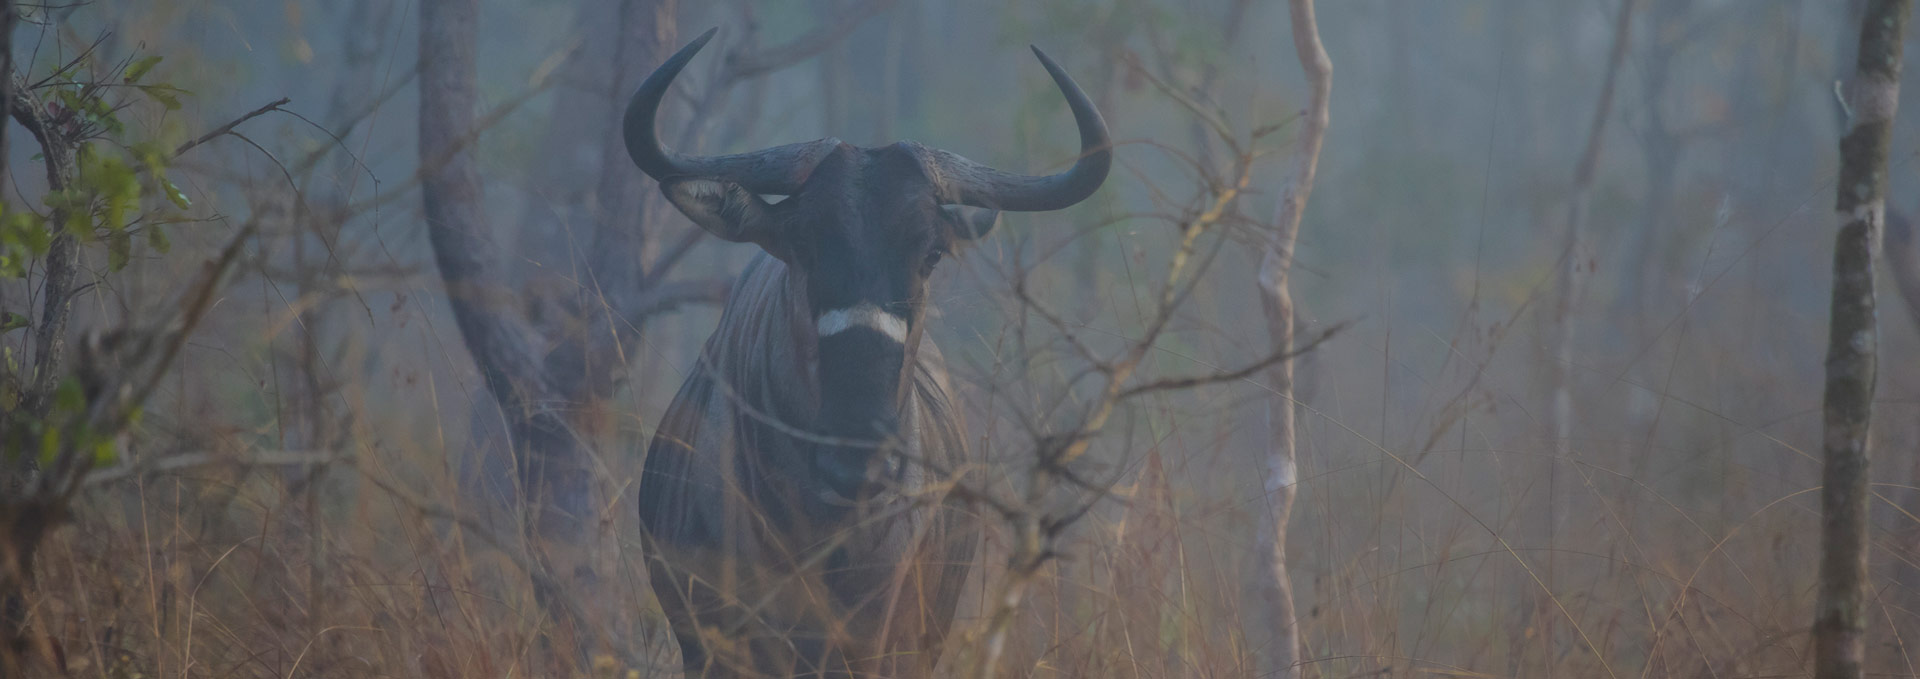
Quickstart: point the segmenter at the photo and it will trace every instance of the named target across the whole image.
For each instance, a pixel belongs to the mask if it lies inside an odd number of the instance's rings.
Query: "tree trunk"
[[[1848,125],[1840,143],[1841,162],[1836,207],[1841,226],[1836,239],[1829,344],[1825,367],[1822,558],[1814,625],[1815,674],[1818,679],[1855,679],[1864,676],[1867,566],[1868,438],[1875,381],[1877,341],[1873,262],[1885,216],[1888,158],[1892,125],[1898,105],[1900,65],[1911,0],[1872,0],[1862,20],[1855,74],[1846,87]]]
[[[1264,486],[1269,507],[1260,534],[1265,567],[1254,576],[1262,578],[1258,593],[1263,637],[1252,640],[1262,661],[1256,667],[1259,676],[1287,679],[1300,676],[1299,630],[1286,558],[1287,531],[1298,483],[1294,398],[1294,367],[1292,359],[1279,362],[1268,372],[1275,393],[1268,401],[1268,418],[1271,440]],[[1294,311],[1289,282],[1295,246],[1305,206],[1314,186],[1318,159],[1329,121],[1332,66],[1318,34],[1313,0],[1290,0],[1293,40],[1299,62],[1312,91],[1299,143],[1293,177],[1281,195],[1276,223],[1268,239],[1257,281],[1274,352],[1291,352],[1294,334]]]
[[[20,660],[14,650],[18,630],[24,625],[25,609],[23,597],[10,584],[16,582],[12,539],[0,540],[0,669],[15,675],[18,668],[12,665]],[[5,444],[5,432],[9,418],[0,415],[0,495],[15,496],[27,487],[33,456],[20,454],[18,459],[9,459],[8,451],[19,450]],[[13,92],[12,83],[11,38],[16,18],[13,0],[0,0],[0,111],[11,104]],[[11,173],[8,169],[5,115],[0,117],[0,186],[11,186]]]
[[[1565,244],[1561,255],[1562,273],[1552,317],[1555,351],[1548,364],[1552,396],[1550,417],[1555,456],[1545,461],[1547,484],[1546,510],[1541,528],[1546,548],[1545,590],[1535,614],[1544,631],[1541,637],[1547,652],[1543,655],[1547,676],[1553,676],[1556,615],[1548,610],[1553,596],[1557,528],[1562,515],[1558,479],[1560,466],[1573,454],[1573,372],[1575,333],[1573,325],[1574,307],[1581,295],[1587,273],[1582,241],[1592,184],[1603,147],[1602,142],[1616,88],[1619,71],[1625,57],[1637,0],[1624,0],[1616,17],[1614,37],[1605,74],[1583,151],[1577,163],[1568,206]]]
[[[507,285],[489,237],[479,176],[470,137],[477,100],[475,45],[478,0],[426,0],[421,3],[419,152],[422,159],[447,158],[446,162],[422,178],[422,197],[428,235],[457,325],[490,393],[504,413],[528,516],[525,527],[537,566],[545,572],[532,574],[541,603],[562,626],[578,629],[580,610],[563,604],[593,581],[592,565],[574,549],[588,539],[596,501],[576,489],[590,488],[589,442],[578,437],[567,417],[567,395],[553,388],[544,365],[544,342],[519,312],[520,292]]]
[[[13,0],[0,0],[0,105],[12,101],[12,85],[11,36],[17,20],[16,11]],[[7,125],[0,124],[0,186],[12,186],[10,167],[6,162],[8,146],[6,132]],[[0,122],[4,122],[4,117],[0,117]]]
[[[13,98],[13,84],[11,54],[11,37],[16,19],[13,0],[0,0],[0,112],[4,112]],[[12,450],[4,445],[4,437],[0,439],[0,492],[12,494],[26,486],[34,457],[25,454],[10,460],[6,452]],[[11,173],[6,162],[8,146],[6,116],[0,114],[0,186],[12,186]],[[10,599],[2,604],[6,609],[1,615],[11,617],[18,602]],[[0,437],[8,428],[10,418],[0,412]]]

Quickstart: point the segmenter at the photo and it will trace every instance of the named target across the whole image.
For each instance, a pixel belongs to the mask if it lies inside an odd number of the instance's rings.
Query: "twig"
[[[474,145],[482,133],[501,122],[510,114],[545,90],[551,84],[551,79],[541,79],[525,91],[490,111],[473,124],[470,130],[459,139],[458,143],[430,157],[425,157],[415,173],[391,188],[364,201],[348,205],[343,212],[343,218],[353,216],[386,204],[405,196],[420,185],[425,177],[445,167],[457,153]]]
[[[727,68],[722,77],[722,86],[745,80],[804,61],[832,47],[872,16],[889,9],[899,0],[867,0],[861,4],[851,8],[827,23],[787,43],[750,54],[730,54],[726,61]]]
[[[1339,333],[1351,327],[1353,321],[1343,321],[1326,329],[1298,348],[1277,350],[1261,360],[1234,370],[1214,374],[1163,379],[1130,388],[1122,392],[1120,396],[1123,400],[1151,392],[1181,390],[1242,380],[1284,361],[1290,360],[1313,350]]]
[[[1192,113],[1224,142],[1230,145],[1235,143],[1230,127],[1217,110],[1209,111],[1198,102],[1164,81],[1141,63],[1137,55],[1129,52],[1123,54],[1123,61],[1138,75],[1142,77],[1168,97]]]
[[[178,156],[193,148],[233,131],[237,126],[253,118],[278,110],[282,106],[290,103],[290,98],[284,97],[241,116],[195,139],[182,144],[174,150],[173,155]]]

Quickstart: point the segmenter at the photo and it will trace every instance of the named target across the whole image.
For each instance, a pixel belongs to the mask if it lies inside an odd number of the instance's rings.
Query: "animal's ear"
[[[733,242],[752,242],[767,247],[772,243],[774,232],[773,206],[734,183],[708,179],[679,178],[662,181],[661,190],[671,203],[697,225],[721,239]]]
[[[948,222],[953,228],[954,237],[961,240],[973,240],[984,236],[991,231],[998,222],[999,210],[957,205],[941,206]]]

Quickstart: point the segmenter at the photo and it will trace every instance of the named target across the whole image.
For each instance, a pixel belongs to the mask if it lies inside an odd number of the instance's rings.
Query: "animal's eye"
[[[935,248],[928,251],[922,264],[924,270],[930,272],[941,260],[946,254],[945,248]]]

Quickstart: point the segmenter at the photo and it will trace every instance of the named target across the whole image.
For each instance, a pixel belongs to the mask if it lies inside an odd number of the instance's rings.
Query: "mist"
[[[1853,87],[1865,13],[1906,3],[1781,0],[1344,0],[1318,3],[1314,31],[1333,70],[1321,121],[1292,3],[1239,0],[97,0],[52,6],[16,2],[0,247],[0,440],[21,478],[5,511],[8,670],[24,676],[312,676],[1815,677],[1823,577],[1823,461],[1835,459],[1832,341],[1867,346],[1862,424],[1865,577],[1858,639],[1865,676],[1920,676],[1904,640],[1920,637],[1920,364],[1920,247],[1911,236],[1920,118],[1899,111],[1886,126],[1884,169],[1849,175],[1840,140],[1877,113]],[[903,513],[949,511],[972,527],[950,601],[912,634],[864,621],[861,603],[773,614],[752,642],[661,597],[676,587],[743,604],[758,585],[844,557],[806,557],[841,524],[763,499],[689,562],[652,516],[696,502],[662,494],[648,451],[682,444],[694,461],[751,456],[808,494],[821,464],[754,435],[678,441],[690,422],[733,402],[805,452],[845,445],[819,421],[846,401],[825,329],[789,348],[725,330],[785,320],[748,305],[755,266],[785,267],[818,299],[892,258],[919,263],[899,194],[938,208],[1002,209],[985,234],[942,241],[922,292],[888,308],[911,362],[936,354],[951,401],[876,436],[852,513],[893,492]],[[664,177],[633,155],[630,98],[660,63],[715,28],[658,104],[658,143],[688,157],[739,154],[833,137],[852,153],[910,140],[1013,175],[1055,175],[1111,151],[1104,184],[1063,210],[1018,211],[951,186],[963,173],[932,160],[885,196],[870,175],[843,188],[874,231],[851,246],[785,221],[785,235],[729,237],[670,190],[681,179],[714,180],[770,211],[813,205],[830,171],[794,163],[787,191],[734,175]],[[1864,335],[1834,329],[1847,214],[1869,215]],[[1104,120],[1110,144],[1087,146],[1071,90],[1050,77],[1034,49],[1057,63]],[[935,465],[909,439],[952,425],[967,452]],[[1843,177],[1871,176],[1885,211],[1847,211]],[[912,589],[823,567],[826,591]],[[792,412],[753,399],[805,392]],[[823,652],[798,631],[820,618]]]

